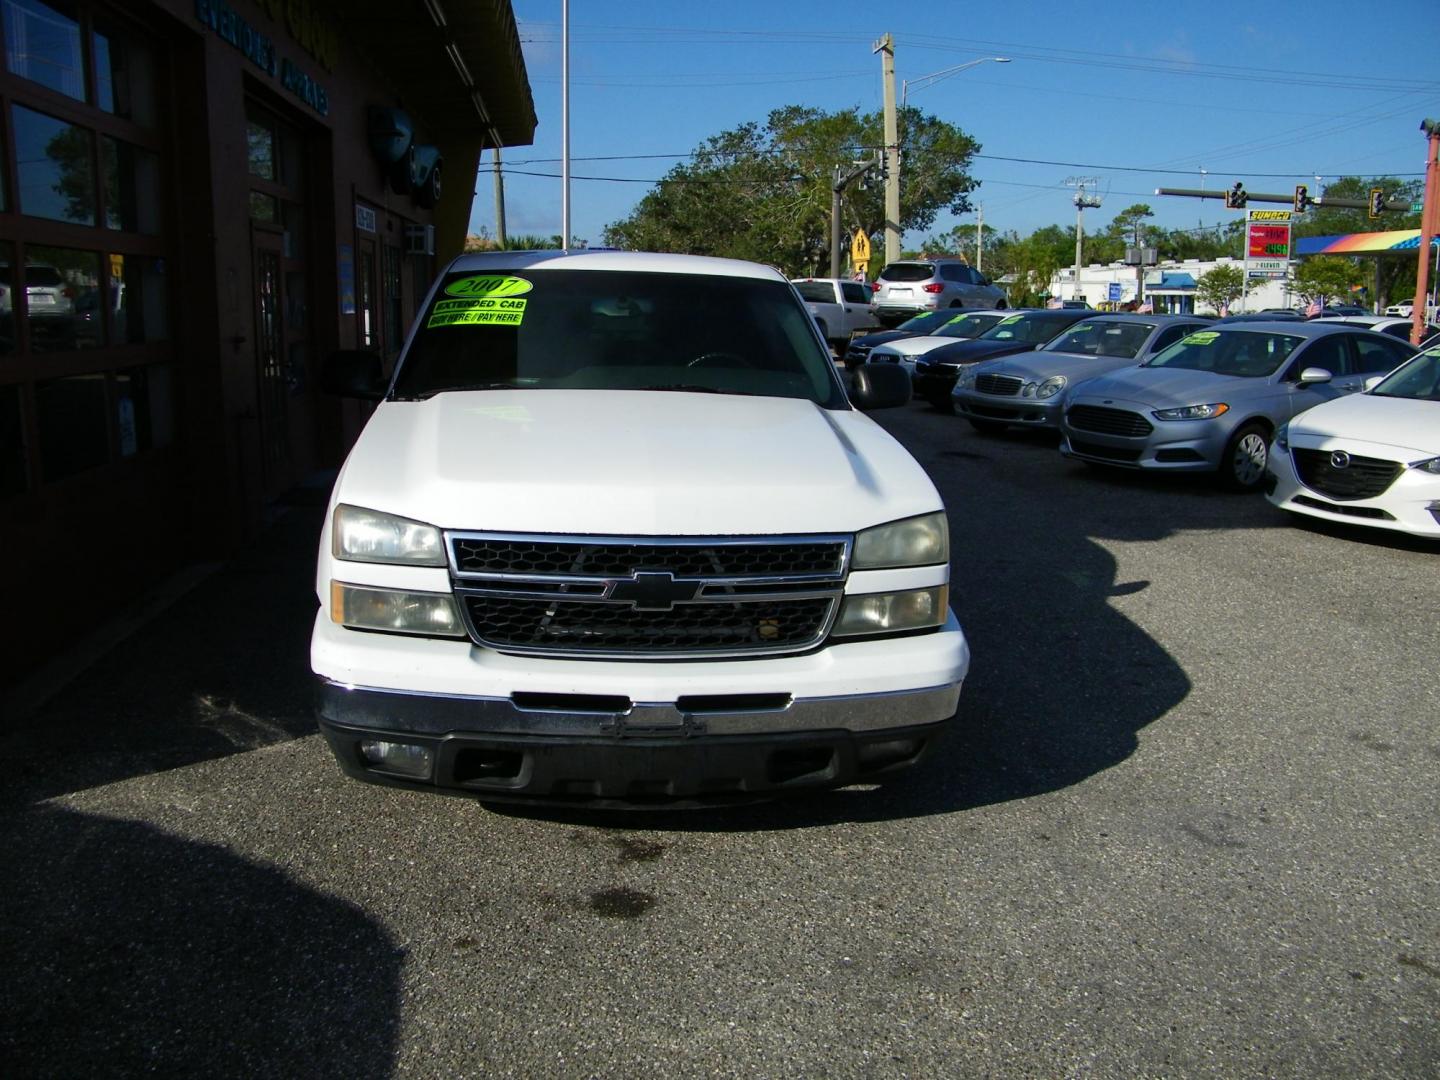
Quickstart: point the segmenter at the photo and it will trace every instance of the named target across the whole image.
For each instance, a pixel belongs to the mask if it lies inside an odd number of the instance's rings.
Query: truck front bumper
[[[473,669],[465,693],[434,669],[430,680],[411,676],[387,687],[352,670],[343,674],[316,662],[318,722],[345,773],[371,782],[470,793],[487,799],[630,806],[654,803],[710,805],[745,801],[793,789],[838,786],[898,771],[921,760],[954,714],[969,661],[969,648],[952,613],[946,626],[935,633],[833,646],[810,654],[735,662],[652,664],[560,661],[505,657],[461,643],[412,642],[441,669],[462,664]],[[392,657],[397,638],[348,631],[317,621],[314,655],[376,648]]]

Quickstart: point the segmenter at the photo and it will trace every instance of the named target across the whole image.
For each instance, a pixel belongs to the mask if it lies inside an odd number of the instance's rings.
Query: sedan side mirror
[[[1300,374],[1299,385],[1303,387],[1309,385],[1327,383],[1331,381],[1333,376],[1329,370],[1317,367],[1307,367]]]
[[[866,411],[900,406],[908,403],[911,399],[913,392],[910,376],[906,370],[897,364],[865,364],[854,371],[851,384],[850,401],[858,408]]]
[[[386,385],[381,359],[377,354],[358,350],[340,350],[327,356],[322,366],[321,387],[327,393],[367,400],[379,400],[384,396]]]

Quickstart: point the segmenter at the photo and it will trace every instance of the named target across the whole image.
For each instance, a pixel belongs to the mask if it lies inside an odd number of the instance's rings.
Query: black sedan
[[[974,340],[960,341],[932,350],[916,361],[913,379],[915,395],[924,398],[941,411],[952,411],[951,393],[962,366],[1036,349],[1057,337],[1074,324],[1097,313],[1083,309],[1046,309],[1012,313]]]
[[[958,311],[952,308],[916,315],[893,329],[874,332],[854,338],[850,342],[844,355],[846,369],[853,370],[865,363],[872,349],[879,345],[897,340],[933,335],[945,337],[966,338],[977,337],[1010,312],[983,310]]]

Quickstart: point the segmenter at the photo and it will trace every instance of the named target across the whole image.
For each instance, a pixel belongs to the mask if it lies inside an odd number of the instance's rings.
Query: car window
[[[860,283],[842,282],[841,287],[844,300],[851,303],[866,304],[870,303],[870,292]]]
[[[939,267],[939,274],[943,280],[955,283],[969,283],[969,268],[956,264],[949,264],[941,263]]]
[[[968,339],[978,337],[996,323],[997,318],[972,314],[966,314],[953,317],[941,327],[931,332],[933,336],[938,336]]]
[[[1167,367],[1214,372],[1238,377],[1267,377],[1277,371],[1293,351],[1303,343],[1303,338],[1285,334],[1227,328],[1216,330],[1201,330],[1193,332],[1146,362],[1146,367]]]
[[[1151,347],[1151,351],[1157,353],[1173,344],[1189,333],[1200,328],[1195,324],[1180,324],[1168,327],[1161,331],[1157,336]]]
[[[1370,392],[1377,396],[1397,397],[1440,402],[1440,353],[1425,353],[1417,356],[1389,375]]]
[[[1352,335],[1338,334],[1313,341],[1296,360],[1297,370],[1293,368],[1286,378],[1297,378],[1304,368],[1317,367],[1327,370],[1337,377],[1352,374],[1346,342]]]
[[[793,283],[803,300],[812,302],[833,303],[835,299],[833,288],[830,282],[816,281],[799,281]]]
[[[419,399],[451,389],[523,389],[688,390],[808,399],[828,408],[848,408],[848,402],[806,311],[787,282],[723,276],[531,267],[522,269],[455,272],[445,278],[418,324],[396,377],[394,396]]]
[[[1413,350],[1400,347],[1400,343],[1385,338],[1356,335],[1352,342],[1357,357],[1355,371],[1367,376],[1387,373],[1413,355]]]
[[[897,329],[909,332],[928,333],[941,326],[949,319],[953,317],[949,311],[925,312],[902,323]]]
[[[62,286],[64,282],[58,270],[54,267],[29,263],[26,267],[26,286],[57,287]]]
[[[889,264],[881,271],[880,278],[885,281],[896,282],[915,282],[928,280],[935,276],[935,269],[932,264],[910,263]]]
[[[1045,351],[1082,353],[1087,355],[1132,358],[1137,356],[1146,339],[1155,328],[1154,324],[1131,322],[1107,322],[1099,320],[1083,320],[1056,337],[1045,346]]]
[[[1412,328],[1411,324],[1407,323],[1395,323],[1383,328],[1380,332],[1395,338],[1408,342],[1411,336]]]
[[[1037,344],[1047,342],[1063,329],[1076,321],[1075,316],[1067,317],[1059,313],[1038,312],[1012,315],[1001,319],[995,326],[981,336],[982,340],[1016,341]]]

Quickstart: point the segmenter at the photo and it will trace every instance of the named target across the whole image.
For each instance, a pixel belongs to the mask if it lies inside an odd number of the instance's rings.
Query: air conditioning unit
[[[431,225],[406,224],[405,228],[406,242],[406,253],[420,255],[435,255],[435,227]]]

